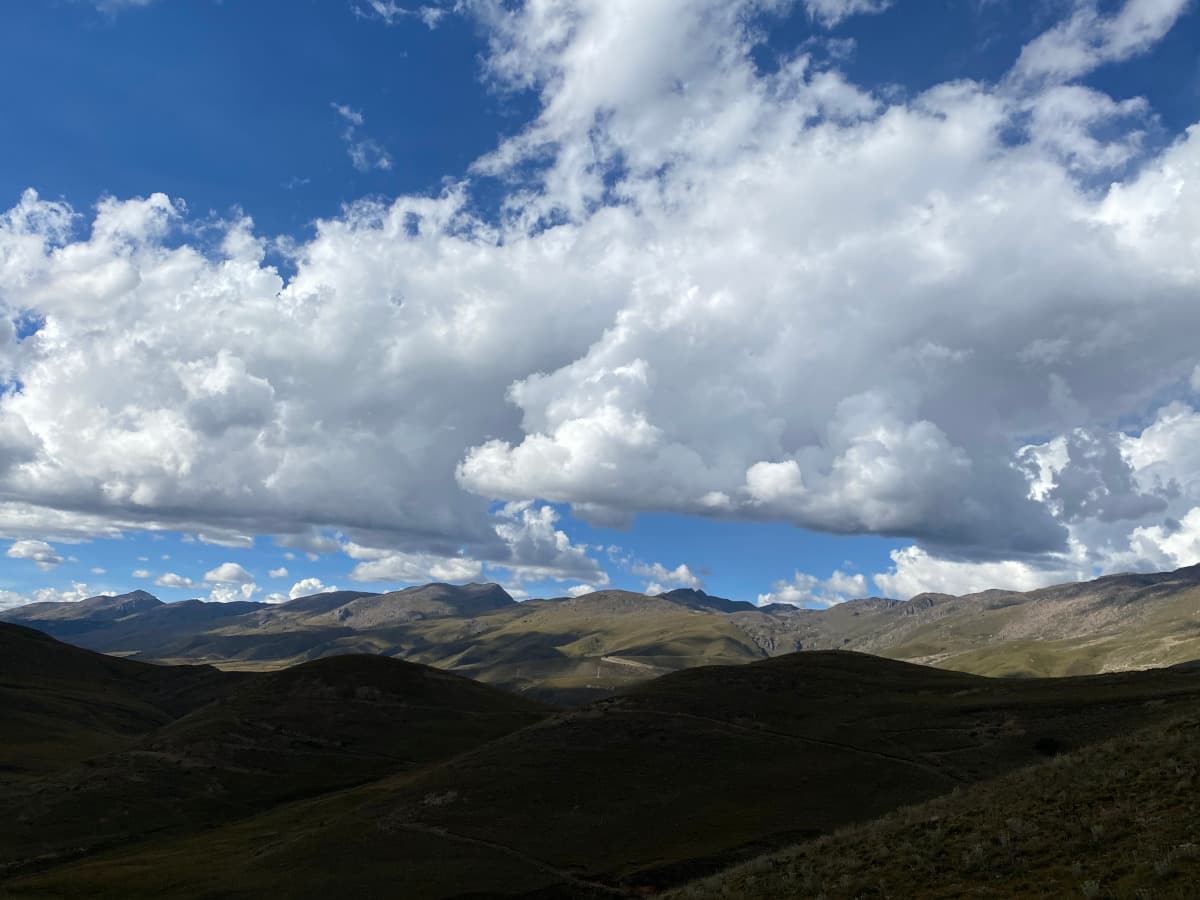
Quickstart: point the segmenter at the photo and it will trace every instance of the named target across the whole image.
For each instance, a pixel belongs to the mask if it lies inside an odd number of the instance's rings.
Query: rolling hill
[[[516,709],[533,720],[450,755],[439,751],[419,760],[402,751],[370,774],[371,759],[390,745],[377,735],[354,737],[361,784],[329,782],[324,792],[311,780],[336,757],[309,768],[303,757],[313,743],[270,744],[263,753],[243,748],[260,720],[279,724],[285,738],[307,729],[314,738],[347,732],[344,722],[331,730],[314,698],[353,704],[365,684],[391,690],[378,673],[364,674],[360,657],[317,661],[281,673],[246,676],[229,698],[156,732],[145,752],[187,755],[231,780],[243,769],[302,786],[294,795],[264,787],[259,811],[214,820],[211,801],[165,832],[119,835],[76,860],[56,858],[13,871],[0,885],[10,898],[89,896],[131,898],[402,896],[413,898],[644,896],[799,841],[817,839],[936,797],[963,797],[973,786],[1102,744],[1116,734],[1153,733],[1200,714],[1200,672],[1184,668],[1061,679],[993,679],[844,652],[793,653],[747,665],[702,666],[656,678],[574,710]],[[60,793],[63,805],[35,830],[44,835],[53,823],[72,820],[73,803],[95,813],[83,786]],[[440,675],[455,691],[432,706],[463,704],[457,677]],[[477,684],[473,689],[492,711],[495,691]],[[394,670],[402,691],[411,669]],[[304,702],[279,705],[298,690]],[[322,666],[348,667],[336,677]],[[314,753],[335,752],[318,741]],[[294,751],[297,762],[277,762]]]
[[[342,656],[270,673],[223,673],[210,667],[166,667],[113,658],[65,645],[42,634],[13,625],[0,625],[0,718],[4,767],[0,785],[0,873],[25,870],[143,837],[207,827],[265,810],[283,801],[326,793],[450,757],[545,717],[550,710],[531,701],[446,672],[382,657]]]
[[[1194,825],[1200,818],[1200,797],[1195,788],[1200,772],[1200,716],[1192,712],[1012,773],[780,852],[763,856],[669,893],[670,900],[778,900],[817,897],[839,900],[863,897],[1152,897],[1167,900],[1192,900],[1200,883],[1200,847]]]

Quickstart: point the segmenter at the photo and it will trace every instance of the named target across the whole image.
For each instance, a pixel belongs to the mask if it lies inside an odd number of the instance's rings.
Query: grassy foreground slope
[[[289,800],[326,793],[439,761],[539,720],[551,710],[539,704],[440,670],[380,657],[336,657],[273,673],[251,675],[155,666],[111,658],[70,647],[26,629],[0,625],[0,699],[7,773],[0,783],[0,875],[39,868],[157,834],[186,833],[257,813]]]
[[[1200,884],[1200,790],[1200,715],[1192,714],[1064,755],[1023,770],[775,854],[769,854],[671,893],[672,900],[781,900],[785,898],[850,898],[895,897],[954,898],[1070,897],[1193,900]]]
[[[559,713],[434,765],[286,806],[192,836],[154,841],[4,882],[11,897],[257,897],[396,896],[424,898],[483,896],[634,896],[676,885],[745,859],[1038,763],[1050,754],[1090,746],[1116,734],[1200,713],[1200,675],[1183,669],[1058,680],[996,680],[842,652],[794,654],[748,665],[695,668],[665,676],[584,708]]]
[[[99,754],[123,749],[144,734],[232,691],[242,678],[210,667],[164,667],[108,657],[62,643],[22,625],[0,624],[0,785],[16,778],[52,772]]]

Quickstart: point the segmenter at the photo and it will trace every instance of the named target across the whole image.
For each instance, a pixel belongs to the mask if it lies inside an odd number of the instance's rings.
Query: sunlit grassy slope
[[[601,698],[649,677],[699,665],[747,662],[801,650],[845,649],[987,675],[1010,676],[1074,675],[1163,666],[1200,657],[1200,567],[1167,573],[1120,575],[1022,593],[993,590],[967,596],[921,595],[908,602],[876,598],[857,600],[822,611],[779,606],[761,609],[687,590],[654,597],[619,591],[603,591],[577,597],[515,603],[498,585],[427,585],[384,594],[341,592],[302,598],[283,605],[187,603],[167,605],[141,593],[74,604],[42,604],[5,614],[86,647],[133,658],[171,663],[212,664],[228,670],[267,671],[331,655],[370,653],[426,663],[551,702],[571,704]]]

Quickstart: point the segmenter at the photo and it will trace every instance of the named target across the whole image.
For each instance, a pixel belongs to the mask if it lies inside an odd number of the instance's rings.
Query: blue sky
[[[822,605],[860,595],[1030,587],[1109,571],[1190,565],[1200,553],[1200,463],[1188,441],[1199,429],[1200,357],[1193,348],[1197,203],[1200,15],[1189,2],[818,0],[463,3],[17,0],[0,11],[9,84],[0,108],[0,324],[0,605],[143,588],[162,596],[273,599],[331,585],[379,590],[423,580],[498,580],[523,597],[611,586],[641,590],[688,586],[739,599]]]

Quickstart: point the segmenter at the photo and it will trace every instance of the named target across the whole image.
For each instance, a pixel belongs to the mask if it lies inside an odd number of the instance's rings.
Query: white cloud
[[[364,173],[374,170],[388,171],[392,168],[392,159],[389,153],[375,140],[362,134],[362,128],[365,124],[365,117],[361,112],[344,104],[332,103],[332,107],[347,124],[342,136],[354,169]],[[270,384],[263,382],[264,389],[270,389]]]
[[[52,509],[18,501],[0,501],[0,536],[19,539],[27,537],[61,543],[80,543],[96,537],[119,537],[122,532],[121,523],[114,521],[103,515],[89,514]]]
[[[586,584],[578,584],[570,587],[565,590],[565,595],[571,597],[578,597],[595,592],[596,588],[594,586]]]
[[[426,5],[414,8],[403,7],[392,0],[364,0],[364,2],[352,6],[355,14],[363,18],[375,18],[390,26],[407,19],[415,19],[421,22],[431,30],[435,29],[447,13],[446,9]]]
[[[279,579],[288,577],[289,573],[288,569],[285,567],[278,567],[280,568],[273,569],[269,571],[269,577],[273,579]]]
[[[197,532],[196,539],[201,543],[235,549],[251,549],[254,545],[254,537],[231,530],[211,530],[207,532]]]
[[[636,563],[631,566],[631,572],[635,575],[649,580],[645,586],[645,593],[653,595],[663,593],[677,587],[700,589],[704,586],[703,580],[692,572],[686,564],[680,564],[674,569],[668,569],[662,564],[657,562],[652,564]]]
[[[759,606],[775,603],[783,603],[804,607],[826,607],[868,595],[867,579],[862,574],[848,574],[836,569],[829,578],[823,580],[807,573],[795,572],[791,580],[782,580],[774,583],[770,592],[759,594],[757,600]]]
[[[361,126],[365,123],[365,119],[361,112],[354,109],[344,104],[332,103],[331,105],[336,112],[347,122],[352,126]]]
[[[804,0],[804,5],[810,16],[829,29],[852,16],[862,14],[878,14],[890,8],[894,0]]]
[[[527,501],[506,504],[493,516],[493,529],[506,550],[495,554],[489,564],[506,570],[510,579],[517,582],[551,579],[562,581],[583,578],[598,584],[608,584],[608,575],[589,554],[586,546],[572,544],[566,533],[556,527],[559,515],[550,505],[536,505]],[[360,561],[349,575],[353,580],[363,582],[412,582],[435,581],[458,582],[480,579],[484,572],[484,562],[461,553],[456,555],[422,552],[406,552],[348,542],[342,550],[353,559]]]
[[[1200,507],[1194,507],[1179,521],[1164,525],[1140,526],[1134,529],[1129,538],[1129,549],[1126,553],[1116,554],[1116,562],[1127,561],[1130,568],[1151,568],[1164,570],[1193,565],[1200,561]]]
[[[90,569],[92,574],[101,575],[107,574],[107,570],[101,567],[94,567]]]
[[[296,599],[302,597],[321,593],[334,592],[338,590],[337,586],[325,585],[319,578],[313,577],[309,577],[296,582],[291,588],[289,592],[289,599]]]
[[[152,574],[149,570],[143,569],[136,569],[131,574],[133,578],[142,579],[148,579],[154,576]]]
[[[166,573],[155,579],[155,584],[162,587],[181,589],[189,589],[197,586],[197,584],[189,578],[173,573]]]
[[[208,598],[208,602],[216,602],[225,603],[252,600],[254,595],[260,590],[254,583],[244,583],[239,585],[229,584],[219,584],[213,587]]]
[[[919,547],[912,546],[891,552],[893,567],[889,572],[874,575],[873,580],[884,596],[906,599],[921,593],[929,592],[959,595],[991,589],[1026,591],[1054,584],[1087,579],[1093,575],[1086,568],[1066,566],[1059,568],[1039,568],[1022,561],[974,562],[936,558]]]
[[[0,589],[0,610],[5,610],[14,608],[25,605],[34,601],[27,596],[14,591]]]
[[[94,0],[94,5],[99,12],[114,14],[125,9],[129,9],[146,7],[152,4],[156,0]]]
[[[204,581],[211,583],[228,584],[247,584],[254,581],[254,576],[238,563],[232,562],[225,562],[204,574]]]
[[[469,581],[478,579],[482,572],[482,564],[475,560],[422,553],[407,553],[360,546],[352,543],[345,546],[346,553],[353,559],[360,560],[349,575],[351,579],[358,582],[387,583],[410,583],[434,581],[441,582]]]
[[[95,596],[96,592],[83,583],[73,581],[71,587],[66,589],[54,588],[45,588],[36,590],[29,594],[22,594],[18,592],[7,590],[0,590],[0,610],[9,609],[33,603],[50,602],[76,602]]]
[[[1098,0],[1075,0],[1075,8],[1071,15],[1024,47],[1013,73],[1023,79],[1043,78],[1065,80],[1079,77],[1104,64],[1120,61],[1147,51],[1165,35],[1189,6],[1191,0],[1126,0],[1120,9],[1109,15],[1102,13]]]
[[[559,514],[550,505],[538,505],[528,502],[514,502],[506,505],[498,514],[494,530],[508,548],[508,555],[496,559],[494,564],[506,568],[517,581],[585,579],[596,584],[608,584],[608,575],[590,555],[586,546],[572,544],[566,533],[557,527]]]
[[[62,564],[65,560],[49,543],[39,540],[26,540],[15,541],[6,552],[7,557],[14,559],[22,559],[32,561],[41,571],[50,571]]]
[[[1200,501],[1187,436],[1192,407],[1155,409],[1156,399],[1188,384],[1200,361],[1192,336],[1200,331],[1200,128],[1152,151],[1141,137],[1155,113],[1147,103],[1069,84],[1081,71],[1143,51],[1176,19],[1178,3],[1129,2],[1112,14],[1086,3],[1024,51],[1012,77],[995,84],[959,80],[907,97],[875,95],[803,52],[766,74],[753,65],[756,15],[789,7],[765,0],[562,0],[471,5],[487,37],[486,76],[497,89],[531,89],[540,102],[537,118],[479,161],[469,177],[498,176],[505,192],[499,221],[476,217],[468,181],[438,196],[355,203],[291,245],[287,281],[267,260],[272,243],[244,219],[217,225],[218,247],[191,239],[184,205],[163,195],[101,202],[87,215],[29,192],[0,221],[0,378],[23,385],[0,399],[0,534],[48,542],[171,528],[244,547],[258,533],[306,544],[316,538],[362,549],[354,577],[396,578],[512,571],[514,579],[606,583],[588,548],[571,544],[548,502],[562,502],[587,519],[619,524],[644,511],[781,521],[829,531],[903,536],[927,556],[896,563],[895,586],[971,581],[958,564],[1014,565],[996,575],[1030,581],[1080,554],[1084,570],[1132,559],[1134,534],[1162,548]],[[38,334],[16,343],[10,320],[28,310],[46,320]],[[1037,463],[1030,442],[1062,442],[1062,466]],[[363,129],[350,108],[334,112],[345,129]],[[1120,437],[1114,421],[1152,423]],[[494,516],[490,500],[516,503]]]

